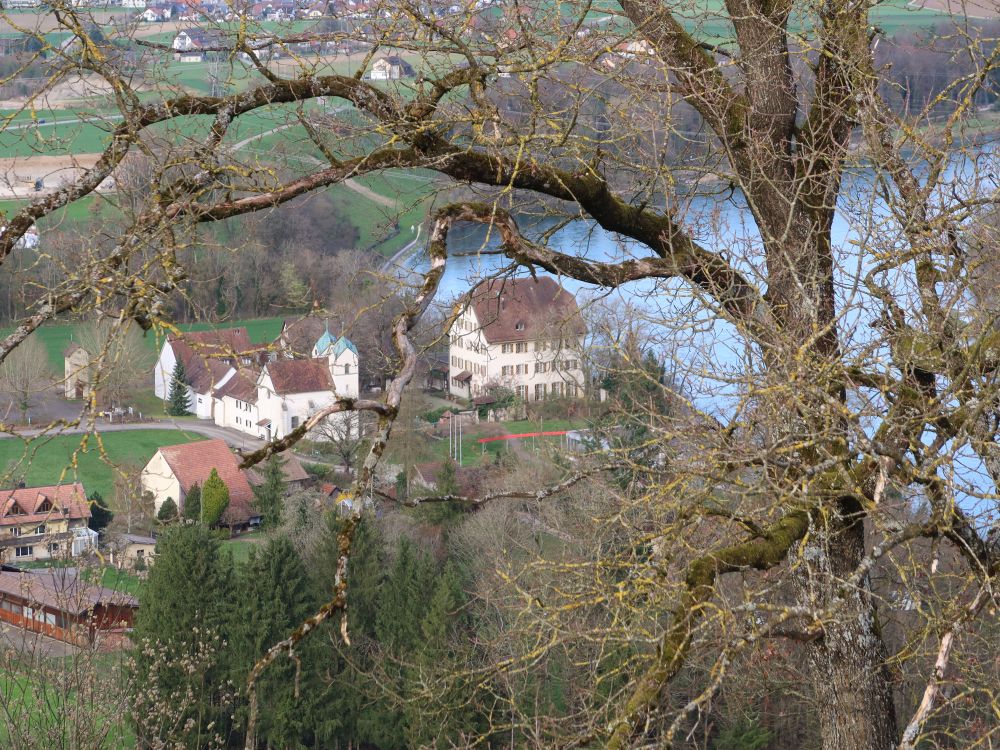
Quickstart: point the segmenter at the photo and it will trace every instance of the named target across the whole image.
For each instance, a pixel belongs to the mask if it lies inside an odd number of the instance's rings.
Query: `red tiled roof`
[[[222,519],[228,523],[246,523],[254,514],[250,507],[254,495],[246,476],[239,466],[239,460],[224,441],[220,439],[214,439],[163,447],[159,449],[185,494],[195,482],[202,487],[214,468],[230,492],[230,504]]]
[[[248,354],[253,348],[246,327],[184,333],[179,336],[169,337],[168,342],[173,350],[175,357],[183,363],[189,384],[196,393],[204,393],[224,376],[233,361],[239,356]]]
[[[42,522],[58,518],[79,519],[88,519],[92,516],[83,486],[79,483],[63,485],[19,488],[12,490],[0,490],[0,526]],[[47,499],[51,505],[51,510],[40,510]],[[15,505],[23,512],[19,514],[12,514]],[[63,514],[64,507],[68,510],[68,514]]]
[[[574,296],[562,288],[552,277],[540,276],[536,280],[532,278],[492,279],[481,283],[471,292],[470,303],[488,343],[516,342],[559,338],[566,335],[577,336],[583,335],[586,329]]]
[[[257,392],[256,383],[259,373],[247,368],[236,369],[235,374],[222,386],[215,391],[215,397],[220,398],[228,396],[232,398],[250,403],[255,403],[257,399]]]
[[[276,395],[283,395],[325,391],[333,390],[333,382],[330,374],[328,360],[324,358],[315,359],[279,359],[267,364],[266,369],[271,379]]]

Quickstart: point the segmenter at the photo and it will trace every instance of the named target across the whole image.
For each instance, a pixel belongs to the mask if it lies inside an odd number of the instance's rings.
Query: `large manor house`
[[[586,327],[574,296],[562,287],[550,276],[532,278],[496,279],[482,282],[472,290],[468,304],[451,328],[449,354],[449,392],[454,396],[471,399],[485,395],[492,386],[511,388],[523,401],[538,401],[562,397],[575,398],[584,396],[584,376],[581,359]]]
[[[154,390],[159,399],[169,400],[176,364],[182,362],[188,391],[188,409],[197,416],[265,440],[279,439],[296,429],[311,416],[343,397],[357,397],[359,393],[359,361],[357,347],[344,336],[331,333],[329,321],[312,316],[284,323],[279,339],[269,346],[253,345],[245,327],[182,334],[168,338],[161,351],[154,371]],[[349,429],[351,422],[346,414],[336,414],[326,421],[336,429]]]

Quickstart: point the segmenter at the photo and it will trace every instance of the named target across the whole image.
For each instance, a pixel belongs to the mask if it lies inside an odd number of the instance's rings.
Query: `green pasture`
[[[51,227],[58,227],[68,222],[80,222],[95,218],[95,213],[105,218],[117,213],[117,209],[114,204],[114,198],[96,194],[90,194],[52,213],[38,222],[41,230]],[[32,200],[30,199],[0,200],[0,213],[8,216],[14,214]]]
[[[249,559],[251,551],[253,548],[262,549],[263,537],[262,533],[258,531],[242,535],[233,539],[223,541],[221,545],[221,549],[230,553],[234,561],[239,564],[245,564]]]
[[[0,468],[3,472],[2,485],[10,487],[23,480],[28,486],[39,486],[80,481],[88,494],[97,491],[113,506],[115,471],[125,466],[143,467],[161,446],[204,440],[203,436],[196,433],[167,429],[144,429],[118,432],[106,432],[97,437],[93,435],[64,435],[34,438],[26,442],[20,439],[8,438],[0,440]]]

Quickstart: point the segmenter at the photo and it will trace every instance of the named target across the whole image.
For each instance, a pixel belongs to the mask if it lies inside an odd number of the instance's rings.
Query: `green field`
[[[37,438],[28,443],[12,438],[0,440],[0,468],[3,472],[2,486],[11,487],[19,481],[36,486],[80,481],[88,494],[96,490],[110,502],[113,498],[114,480],[116,467],[145,465],[160,446],[204,440],[202,435],[177,430],[151,429],[119,432],[106,432],[99,438],[108,459],[103,459],[94,435],[87,437],[86,453],[81,448],[85,435],[65,435],[48,438]]]

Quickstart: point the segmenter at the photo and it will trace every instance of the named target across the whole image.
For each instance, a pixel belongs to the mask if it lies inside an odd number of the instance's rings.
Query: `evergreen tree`
[[[287,490],[287,484],[282,466],[285,460],[273,453],[264,464],[262,470],[263,483],[253,489],[254,495],[254,507],[262,517],[263,525],[269,528],[275,528],[281,524],[284,501]]]
[[[182,362],[179,358],[175,364],[171,379],[169,394],[168,414],[175,416],[184,416],[189,414],[189,394],[186,371]]]
[[[317,732],[326,731],[328,736],[335,736],[343,746],[352,746],[364,732],[358,725],[378,724],[383,713],[392,711],[380,702],[378,677],[370,674],[377,659],[375,639],[375,623],[381,587],[385,579],[385,543],[371,514],[361,516],[355,531],[347,572],[348,582],[348,627],[353,646],[350,660],[341,657],[326,666],[330,677],[324,699],[326,724],[318,716],[315,723]],[[333,592],[339,546],[339,535],[344,522],[335,513],[327,513],[322,535],[309,558],[309,572],[313,579],[316,596],[322,601],[329,600]]]
[[[157,520],[163,523],[168,523],[178,519],[178,508],[173,498],[169,497],[161,504],[160,508],[157,512]]]
[[[421,623],[433,589],[434,571],[433,564],[426,553],[416,548],[408,538],[401,537],[397,549],[396,559],[382,588],[376,620],[376,632],[380,643],[397,653],[412,653],[418,645],[421,638]]]
[[[202,523],[209,528],[219,523],[230,501],[229,489],[221,479],[215,468],[213,468],[201,491]]]
[[[228,603],[232,598],[232,565],[230,557],[220,555],[218,542],[203,526],[181,525],[169,528],[158,540],[156,560],[139,595],[139,606],[134,625],[133,680],[143,688],[135,693],[134,717],[140,746],[149,746],[154,738],[172,747],[200,748],[207,745],[209,737],[217,733],[224,737],[228,734],[232,695],[227,683],[231,653],[225,646],[227,625],[232,616]]]
[[[358,722],[358,739],[386,750],[402,750],[410,746],[408,737],[409,713],[385,700],[385,694],[401,696],[408,702],[413,691],[414,673],[406,665],[419,650],[422,635],[421,626],[434,586],[434,568],[429,556],[416,548],[408,538],[402,536],[397,547],[396,559],[380,591],[375,628],[381,650],[374,679],[378,681]]]
[[[449,560],[436,580],[420,628],[422,639],[415,655],[415,666],[408,680],[416,686],[431,686],[430,690],[422,689],[405,707],[407,747],[457,746],[461,733],[471,731],[477,723],[477,717],[470,705],[469,698],[476,685],[459,676],[464,655],[458,652],[460,640],[457,634],[466,621],[462,609],[466,601],[458,570]]]
[[[458,495],[460,490],[457,480],[457,465],[455,461],[449,458],[445,461],[437,478],[437,494],[442,495]]]
[[[107,504],[102,495],[98,491],[93,491],[87,498],[90,508],[91,516],[88,522],[88,526],[92,531],[100,532],[108,526],[114,517],[114,513],[109,509]]]
[[[189,520],[200,521],[201,517],[201,487],[196,483],[191,486],[184,499],[184,517]]]
[[[242,570],[240,589],[242,593],[242,615],[234,625],[233,647],[239,654],[241,670],[231,678],[235,684],[244,685],[249,668],[275,643],[287,637],[315,609],[317,602],[304,564],[290,541],[284,537],[275,537],[260,553],[254,552]],[[272,664],[258,682],[257,692],[260,711],[257,728],[258,742],[267,747],[298,747],[306,745],[314,732],[313,722],[317,719],[317,704],[323,689],[320,678],[330,660],[321,635],[315,634],[304,641],[297,651],[298,665],[290,659],[282,659]]]

